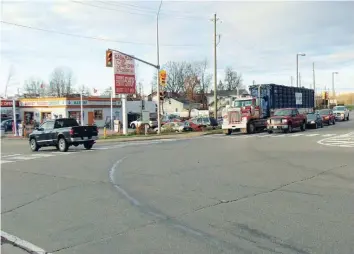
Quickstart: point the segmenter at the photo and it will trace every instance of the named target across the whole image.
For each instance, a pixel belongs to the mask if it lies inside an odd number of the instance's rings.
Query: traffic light
[[[113,65],[112,55],[112,51],[110,50],[106,50],[106,67],[112,67]]]
[[[164,87],[166,86],[166,83],[167,75],[165,70],[160,70],[159,76],[160,80],[160,85]]]
[[[159,95],[160,101],[164,101],[165,97],[167,96],[167,92],[165,91],[161,91]]]

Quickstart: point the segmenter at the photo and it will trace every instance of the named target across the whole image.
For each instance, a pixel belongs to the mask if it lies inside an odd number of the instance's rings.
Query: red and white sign
[[[1,107],[13,107],[13,100],[1,100]],[[19,106],[19,102],[17,100],[15,104],[17,108]]]
[[[130,57],[117,52],[115,52],[114,55],[114,66],[115,94],[135,94],[136,92],[135,69],[135,64],[134,59]]]

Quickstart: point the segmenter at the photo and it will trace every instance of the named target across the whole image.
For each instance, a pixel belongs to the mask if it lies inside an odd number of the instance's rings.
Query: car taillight
[[[70,129],[70,134],[71,136],[74,135],[74,129]]]

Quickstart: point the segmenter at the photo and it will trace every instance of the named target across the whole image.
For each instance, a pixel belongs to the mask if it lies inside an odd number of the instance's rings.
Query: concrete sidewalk
[[[30,253],[18,247],[14,246],[13,245],[8,243],[5,243],[1,245],[1,253],[4,254],[27,254]]]

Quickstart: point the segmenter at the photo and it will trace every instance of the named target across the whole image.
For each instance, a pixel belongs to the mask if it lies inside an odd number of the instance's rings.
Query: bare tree
[[[221,80],[219,80],[219,82],[217,86],[217,90],[225,90],[225,86]]]
[[[238,88],[242,88],[242,77],[240,73],[240,75],[230,67],[227,67],[225,70],[225,80],[224,78],[225,84],[225,89],[231,91],[231,90],[235,90]]]
[[[89,86],[83,84],[83,85],[78,86],[76,89],[72,89],[72,93],[73,92],[80,94],[82,91],[82,94],[86,96],[90,96],[92,95],[90,87],[87,87]],[[70,92],[69,96],[71,94]]]
[[[50,95],[59,97],[68,96],[73,93],[73,76],[72,71],[68,68],[60,67],[56,67],[53,71],[51,75],[49,89],[49,93]]]
[[[25,81],[25,83],[23,89],[24,89],[24,93],[28,96],[45,96],[46,94],[46,88],[43,80],[39,78],[33,77],[30,78]]]
[[[112,92],[112,88],[110,87],[109,87],[105,89],[102,94],[104,96],[110,97]]]

